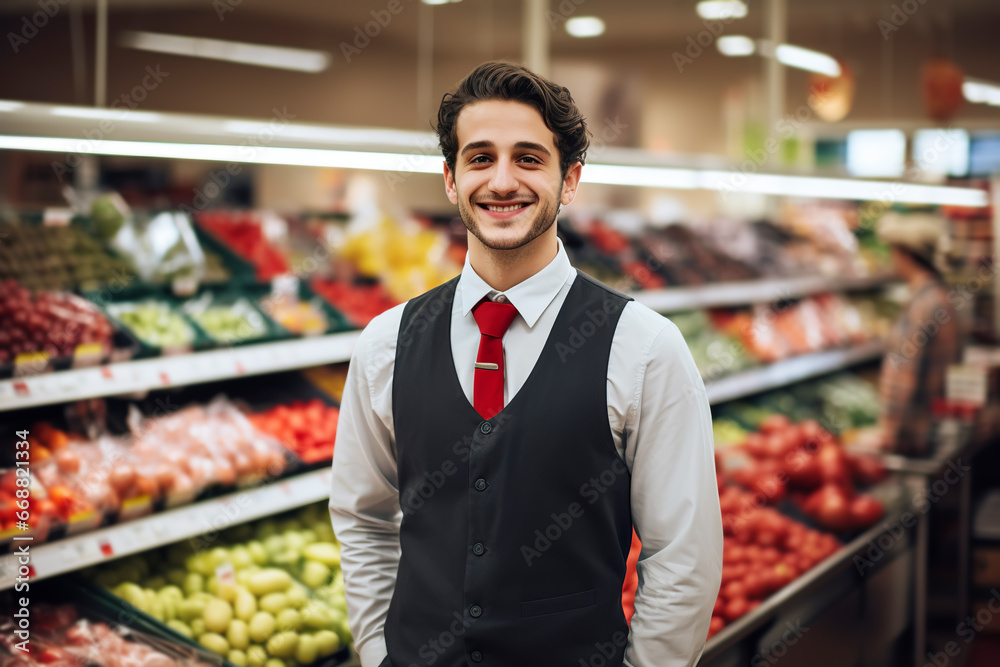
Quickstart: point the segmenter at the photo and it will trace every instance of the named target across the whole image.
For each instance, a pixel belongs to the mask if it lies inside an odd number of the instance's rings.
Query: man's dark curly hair
[[[481,64],[462,81],[455,92],[444,95],[438,112],[437,133],[441,150],[450,169],[454,172],[458,150],[457,119],[462,109],[467,105],[482,101],[493,100],[515,101],[530,105],[539,111],[546,125],[553,133],[556,146],[559,152],[561,172],[564,179],[569,167],[575,162],[584,163],[589,143],[589,135],[584,118],[567,89],[552,82],[519,65],[497,61]]]

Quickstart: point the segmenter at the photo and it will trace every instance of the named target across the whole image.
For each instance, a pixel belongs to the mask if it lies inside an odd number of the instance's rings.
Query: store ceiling
[[[608,32],[598,40],[574,40],[562,30],[553,30],[552,37],[553,50],[617,46],[640,47],[669,38],[696,33],[703,28],[694,10],[696,0],[583,0],[551,0],[552,12],[559,12],[560,6],[570,7],[575,15],[594,14],[605,19]],[[134,12],[199,12],[214,16],[216,3],[225,3],[240,15],[321,25],[350,30],[371,20],[370,11],[384,8],[389,0],[366,0],[360,2],[301,0],[107,0],[112,13],[123,14]],[[457,3],[431,8],[434,16],[435,50],[460,52],[486,41],[499,44],[520,41],[522,3],[518,0],[466,0]],[[890,16],[893,3],[885,0],[788,0],[789,33],[873,27],[879,18]],[[947,23],[958,18],[1000,17],[1000,4],[995,0],[950,0],[919,6],[917,21]],[[753,34],[761,31],[762,0],[749,0],[751,14],[739,23],[742,32]],[[4,0],[0,5],[0,14],[23,14],[37,8],[38,0]],[[207,21],[192,25],[191,34],[212,35],[223,30],[223,22]],[[394,31],[394,38],[404,46],[416,41],[417,31]],[[71,0],[90,10],[98,0]],[[405,9],[419,0],[401,0]],[[416,15],[403,14],[409,22],[416,23]]]

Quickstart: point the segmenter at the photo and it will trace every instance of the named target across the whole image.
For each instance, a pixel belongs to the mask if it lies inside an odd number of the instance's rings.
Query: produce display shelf
[[[97,397],[118,395],[302,368],[330,363],[344,362],[349,360],[360,331],[350,331],[329,335],[214,350],[189,354],[160,357],[37,375],[0,381],[0,412]]]
[[[705,308],[733,306],[758,303],[769,303],[823,293],[867,290],[887,286],[898,280],[894,274],[879,274],[874,276],[841,278],[825,276],[801,276],[797,277],[734,282],[714,283],[689,287],[675,287],[643,291],[633,295],[637,301],[658,312],[664,313]]]
[[[913,488],[906,480],[891,477],[870,490],[885,504],[886,514],[877,523],[864,531],[827,558],[766,599],[755,609],[726,627],[708,641],[699,664],[712,666],[717,659],[722,664],[732,664],[725,654],[739,643],[752,638],[766,627],[771,620],[796,603],[806,601],[829,581],[852,571],[856,573],[855,556],[866,552],[872,542],[886,531],[886,524],[895,523],[903,513],[914,509]],[[905,543],[897,543],[892,550],[905,548]],[[882,562],[888,562],[892,558],[884,558]]]
[[[724,378],[706,383],[706,391],[711,405],[741,398],[795,383],[854,365],[880,358],[884,353],[884,342],[877,341],[850,348],[824,351],[782,360],[769,365],[740,372]]]
[[[221,496],[46,544],[34,545],[29,541],[15,543],[15,549],[23,545],[29,546],[29,582],[40,580],[187,539],[213,534],[229,527],[307,505],[329,497],[332,475],[330,466],[321,469],[255,487],[249,487]],[[0,556],[0,591],[13,587],[18,577],[18,554]]]

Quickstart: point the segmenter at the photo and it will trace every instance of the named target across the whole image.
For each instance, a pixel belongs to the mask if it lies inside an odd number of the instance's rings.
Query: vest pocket
[[[521,603],[521,617],[526,618],[566,612],[588,607],[596,604],[596,588],[583,592]]]

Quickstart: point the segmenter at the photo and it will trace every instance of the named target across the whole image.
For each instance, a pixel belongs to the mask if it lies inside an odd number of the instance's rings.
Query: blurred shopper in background
[[[904,455],[919,456],[930,454],[932,430],[932,401],[944,396],[947,367],[958,360],[960,340],[957,314],[948,297],[948,289],[936,264],[941,255],[946,232],[944,219],[939,214],[927,213],[904,214],[889,212],[879,220],[877,235],[890,246],[895,272],[908,283],[912,296],[890,333],[880,379],[881,409],[880,428],[881,448]]]

